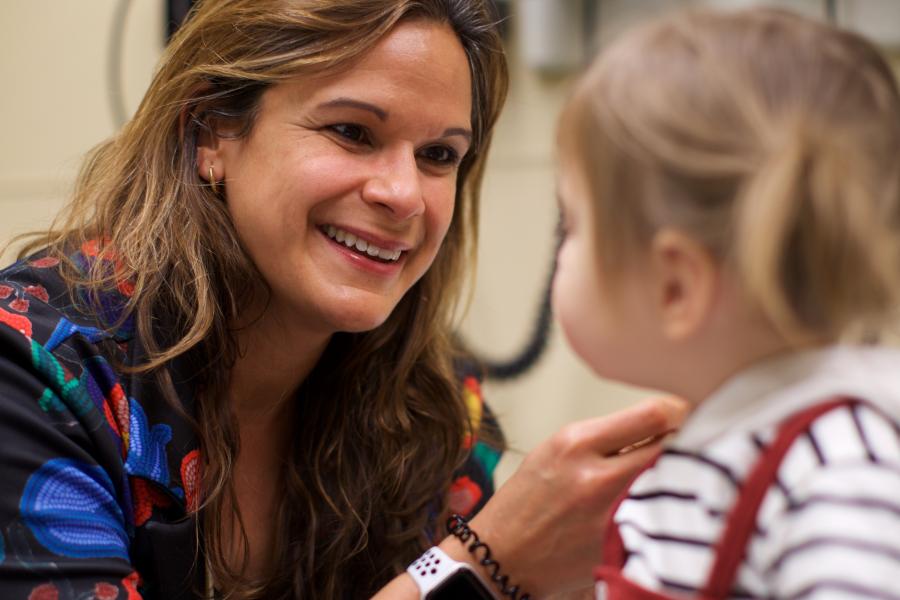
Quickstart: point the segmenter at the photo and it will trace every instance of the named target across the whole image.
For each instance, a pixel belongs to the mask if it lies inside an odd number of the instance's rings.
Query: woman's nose
[[[413,148],[398,148],[386,155],[383,155],[372,175],[364,184],[362,196],[366,202],[379,205],[389,211],[395,220],[404,221],[423,213],[425,205],[420,180],[420,173]]]

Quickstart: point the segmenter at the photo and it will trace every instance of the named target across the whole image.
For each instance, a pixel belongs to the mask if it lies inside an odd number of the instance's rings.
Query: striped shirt
[[[644,587],[677,596],[691,596],[705,585],[714,557],[714,547],[744,479],[786,416],[836,395],[856,396],[868,404],[837,409],[819,418],[789,449],[759,509],[755,529],[732,591],[732,598],[824,599],[877,598],[900,600],[900,352],[885,349],[838,346],[769,360],[737,375],[699,406],[684,427],[666,446],[657,463],[637,478],[615,516],[626,551],[625,577]]]

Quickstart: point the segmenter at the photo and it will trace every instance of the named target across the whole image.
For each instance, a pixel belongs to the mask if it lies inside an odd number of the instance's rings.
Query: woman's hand
[[[577,422],[566,426],[531,452],[514,475],[503,485],[469,525],[490,546],[494,558],[500,562],[503,573],[509,574],[511,584],[516,584],[536,598],[591,584],[591,569],[599,563],[604,530],[612,504],[637,472],[658,452],[660,438],[678,427],[686,414],[686,404],[674,398],[656,398],[608,416]]]
[[[651,399],[611,415],[573,423],[566,426],[531,452],[516,472],[495,494],[469,525],[490,548],[492,555],[501,565],[501,574],[509,575],[511,585],[517,585],[534,599],[587,587],[592,583],[591,569],[599,563],[604,529],[613,503],[633,477],[659,450],[659,439],[679,426],[687,412],[687,404],[673,397]],[[401,575],[375,596],[378,600],[418,598],[416,587],[409,575]],[[439,545],[454,559],[475,564],[475,559],[457,538],[449,536]]]

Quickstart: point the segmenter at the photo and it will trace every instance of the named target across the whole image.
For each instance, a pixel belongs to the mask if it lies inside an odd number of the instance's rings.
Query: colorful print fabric
[[[110,332],[102,324],[120,322],[121,308],[133,290],[126,282],[100,300],[101,308],[92,316],[77,308],[58,272],[58,260],[40,254],[0,271],[0,598],[7,600],[114,600],[199,598],[193,585],[194,528],[190,509],[197,507],[201,458],[198,443],[187,423],[163,399],[153,379],[116,370],[115,365],[137,364],[142,354],[129,319]],[[450,509],[468,515],[479,509],[492,493],[492,474],[500,453],[478,440],[466,440],[471,457],[450,486]],[[483,420],[494,422],[483,404],[477,378],[466,375],[462,389],[476,428]],[[78,268],[88,269],[94,260],[110,260],[91,242],[69,257]],[[178,388],[185,410],[192,411],[191,391]]]

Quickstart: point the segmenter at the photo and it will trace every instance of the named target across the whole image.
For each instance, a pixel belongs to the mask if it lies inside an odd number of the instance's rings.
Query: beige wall
[[[81,157],[89,148],[115,131],[107,93],[109,44],[117,0],[5,0],[0,9],[0,81],[4,82],[4,90],[0,97],[0,118],[4,139],[0,147],[0,248],[14,234],[48,224],[68,193]],[[132,112],[145,89],[162,46],[163,2],[155,0],[134,0],[125,22],[121,73],[126,107]]]
[[[69,190],[82,153],[115,130],[107,92],[108,52],[117,0],[4,0],[0,22],[0,76],[6,90],[0,96],[0,117],[6,141],[0,146],[0,246],[14,233],[47,225]],[[514,38],[510,55],[513,77],[509,103],[500,122],[484,188],[481,259],[472,306],[461,330],[471,346],[488,356],[507,357],[525,342],[551,260],[555,222],[553,138],[556,118],[572,77],[542,78],[519,61]],[[499,415],[513,447],[524,452],[568,421],[607,412],[630,403],[645,393],[595,379],[567,349],[557,329],[547,354],[535,370],[514,383],[486,383],[486,395]],[[162,45],[162,1],[134,0],[125,22],[122,66],[124,102],[130,112],[137,105]],[[680,0],[603,0],[599,17],[600,40],[649,13],[682,5]],[[509,474],[521,460],[521,451],[511,451],[500,465],[501,478]],[[821,10],[819,0],[785,0],[788,5],[807,11]],[[733,0],[725,4],[747,3]]]

